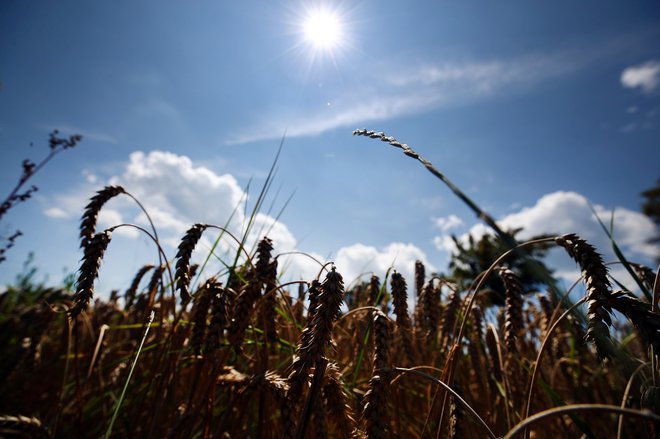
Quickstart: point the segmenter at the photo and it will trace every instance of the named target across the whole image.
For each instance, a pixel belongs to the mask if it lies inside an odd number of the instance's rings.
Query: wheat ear
[[[211,309],[211,319],[208,332],[205,343],[205,348],[207,352],[211,352],[215,350],[220,346],[220,342],[222,338],[223,332],[227,325],[228,321],[227,308],[228,296],[226,291],[218,281],[208,286],[210,292],[212,296]]]
[[[216,282],[213,277],[205,282],[196,295],[192,312],[192,321],[193,325],[192,334],[190,340],[190,344],[194,354],[200,354],[202,349],[202,344],[205,338],[206,332],[206,324],[209,311],[213,297],[213,286]]]
[[[190,299],[189,287],[191,279],[190,272],[190,260],[194,249],[201,237],[203,232],[208,226],[204,224],[195,224],[188,230],[182,239],[178,247],[175,277],[177,284],[177,289],[179,290],[181,299],[186,304]]]
[[[517,275],[507,268],[501,267],[497,271],[504,283],[506,296],[505,309],[504,337],[507,352],[512,353],[516,352],[516,340],[523,327],[522,307],[523,303],[523,290],[522,285]]]
[[[110,230],[106,230],[95,235],[86,246],[83,259],[79,271],[79,275],[76,288],[76,292],[73,299],[74,303],[69,312],[71,317],[74,318],[88,307],[89,302],[93,296],[94,290],[94,282],[97,277],[101,262],[105,251],[111,239],[111,234]]]
[[[124,308],[129,309],[133,304],[135,300],[139,284],[146,273],[155,266],[151,264],[147,264],[140,268],[141,269],[137,272],[132,281],[129,288],[125,291],[124,298],[125,304]]]
[[[355,423],[354,415],[353,411],[348,403],[348,397],[341,380],[341,373],[336,363],[330,363],[327,365],[323,387],[323,394],[325,398],[330,421],[334,424],[339,437],[349,438],[352,431],[352,427]]]
[[[330,344],[332,326],[339,313],[339,307],[343,298],[343,282],[341,276],[334,268],[328,274],[322,285],[313,282],[309,290],[310,300],[315,302],[314,306],[310,308],[306,327],[302,331],[292,366],[292,371],[288,378],[290,387],[289,392],[290,399],[297,399],[301,396],[311,368],[317,361],[321,359],[326,346]]]
[[[411,331],[412,325],[408,314],[407,293],[407,287],[404,277],[399,273],[394,271],[391,277],[391,292],[393,300],[394,312],[396,316],[396,323],[397,331],[401,338],[402,347],[407,361],[411,366],[414,361],[414,356]]]
[[[99,213],[103,206],[111,199],[118,195],[126,192],[123,187],[116,185],[110,185],[112,186],[107,186],[97,192],[90,200],[90,201],[86,207],[81,219],[80,230],[80,236],[81,240],[80,247],[85,248],[95,233],[96,225]]]
[[[237,352],[241,351],[246,329],[248,327],[255,305],[261,296],[262,287],[269,274],[271,253],[273,248],[271,242],[268,238],[264,238],[259,242],[257,250],[257,261],[253,270],[248,273],[247,283],[241,290],[235,301],[232,320],[228,329],[229,341]]]
[[[595,248],[573,233],[556,238],[556,243],[565,249],[571,258],[579,264],[587,289],[586,300],[588,304],[588,324],[587,339],[595,344],[599,358],[611,357],[614,355],[613,346],[608,327],[612,325],[611,314],[611,285],[607,276],[608,271],[604,264],[600,255],[596,252]]]
[[[374,313],[374,335],[375,343],[374,366],[372,376],[369,382],[369,387],[367,392],[364,397],[365,403],[363,410],[363,415],[366,425],[367,438],[371,439],[390,438],[387,422],[389,418],[388,413],[388,399],[390,392],[390,387],[389,378],[391,373],[390,368],[389,350],[390,346],[390,335],[388,319],[386,315],[377,309]]]
[[[39,419],[32,417],[23,416],[19,415],[15,416],[7,415],[0,415],[0,435],[8,434],[8,437],[26,437],[38,439],[45,439],[50,437],[48,430],[44,427]]]

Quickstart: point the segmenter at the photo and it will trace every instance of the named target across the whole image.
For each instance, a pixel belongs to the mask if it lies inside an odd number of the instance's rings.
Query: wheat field
[[[467,286],[429,272],[417,261],[414,279],[404,279],[395,266],[364,281],[345,280],[331,261],[320,263],[318,277],[283,283],[278,251],[265,235],[253,249],[218,225],[195,224],[182,236],[175,256],[170,259],[160,247],[155,230],[140,230],[152,237],[161,257],[125,275],[131,280],[128,290],[104,295],[95,291],[95,282],[116,227],[97,231],[96,222],[103,205],[114,197],[131,196],[122,186],[107,186],[92,196],[80,223],[81,264],[73,290],[10,288],[0,296],[0,433],[7,437],[272,438],[496,438],[500,437],[567,438],[659,437],[660,384],[656,384],[660,328],[657,273],[646,267],[630,264],[650,301],[615,286],[597,249],[573,233],[521,243],[502,230],[511,247]],[[583,295],[576,301],[571,289],[526,290],[510,259],[533,258],[531,249],[539,246],[558,247],[580,267]],[[236,256],[223,262],[225,269],[212,273],[195,263],[201,237],[212,229],[237,243]],[[447,178],[406,145],[382,134],[360,129],[355,134],[381,140],[399,148],[442,180]],[[501,280],[506,294],[501,306],[492,304],[488,280]],[[484,222],[494,221],[482,211]]]

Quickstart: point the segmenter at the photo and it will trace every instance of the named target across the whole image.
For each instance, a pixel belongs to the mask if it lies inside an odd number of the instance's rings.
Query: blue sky
[[[589,212],[589,201],[606,220],[615,208],[615,234],[632,259],[649,263],[659,250],[644,243],[657,230],[639,212],[641,191],[652,186],[660,175],[660,7],[655,1],[454,2],[444,1],[391,2],[387,1],[302,2],[298,1],[194,2],[133,1],[95,2],[64,0],[56,2],[4,0],[0,5],[0,125],[1,159],[0,186],[8,192],[18,178],[21,159],[44,156],[49,130],[85,136],[80,146],[59,156],[34,179],[40,190],[35,198],[15,208],[3,221],[0,232],[7,237],[18,227],[25,232],[0,268],[0,284],[12,281],[31,250],[42,273],[53,284],[78,267],[77,223],[87,199],[108,183],[120,183],[147,206],[172,257],[181,233],[196,221],[224,225],[235,205],[254,201],[285,131],[286,137],[270,197],[258,223],[270,229],[278,252],[302,250],[324,260],[334,260],[349,281],[371,270],[382,276],[390,264],[407,275],[417,257],[441,272],[446,266],[451,250],[448,235],[485,232],[471,212],[421,166],[382,142],[350,136],[354,128],[370,128],[399,138],[429,160],[505,226],[524,226],[525,234],[578,232],[608,256],[608,243]],[[130,229],[120,229],[110,246],[100,280],[102,287],[125,288],[140,265],[155,261],[153,245]],[[313,47],[302,31],[306,15],[320,7],[336,12],[344,37],[331,51]],[[128,199],[110,202],[100,221],[104,228],[119,222],[145,223]],[[292,256],[285,264],[291,276],[307,276],[318,269],[309,258]],[[575,267],[566,256],[554,255],[550,264],[561,274],[574,277]],[[294,196],[278,220],[274,217],[290,195]],[[243,218],[239,213],[231,227],[238,232]]]

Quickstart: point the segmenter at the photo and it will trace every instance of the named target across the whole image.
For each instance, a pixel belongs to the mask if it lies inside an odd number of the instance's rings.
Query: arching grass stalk
[[[637,374],[641,372],[646,367],[650,366],[649,362],[640,365],[631,375],[629,379],[625,389],[622,397],[621,408],[625,408],[632,385]],[[622,435],[623,423],[623,416],[619,415],[618,425],[617,432],[617,439],[621,439]]]
[[[158,247],[158,252],[159,260],[167,260],[164,250],[161,245],[156,235],[152,235],[149,231],[142,227],[134,224],[128,223],[121,223],[123,224],[115,225],[107,230],[113,231],[117,229],[117,228],[126,227],[134,228],[146,234],[154,243]],[[173,298],[175,297],[174,281],[174,277],[169,263],[164,263],[167,270],[170,282],[170,285]]]
[[[238,263],[240,255],[240,250],[245,246],[256,217],[264,201],[273,180],[275,171],[275,168],[282,150],[286,136],[285,132],[280,142],[279,146],[264,183],[261,188],[253,209],[249,217],[247,225],[246,225],[241,238],[239,251],[237,252],[230,270],[226,284],[230,285],[235,274],[235,270],[234,270]],[[247,217],[247,212],[243,215]],[[247,201],[245,206],[247,210]]]
[[[530,241],[520,244],[504,253],[495,261],[491,265],[484,273],[479,276],[468,290],[470,292],[466,297],[466,304],[463,310],[462,320],[453,344],[447,356],[444,369],[445,373],[443,378],[448,382],[452,382],[455,369],[455,358],[460,346],[462,337],[464,333],[468,317],[472,308],[476,296],[487,278],[498,265],[511,254],[520,249],[541,243],[554,241],[555,237],[549,237]],[[440,423],[442,423],[447,398],[445,393],[441,410],[441,414]],[[433,399],[432,406],[434,406],[439,392],[436,392]],[[430,420],[428,417],[426,423]]]
[[[612,211],[609,230],[605,225],[597,214],[593,205],[589,204],[589,206],[594,216],[601,227],[610,240],[611,245],[614,253],[636,283],[649,302],[652,301],[652,295],[643,284],[630,265],[626,257],[625,257],[614,239],[613,233],[614,223],[614,211]],[[651,309],[655,312],[655,306]]]
[[[211,257],[215,254],[215,250],[219,244],[225,232],[223,229],[214,242],[206,257],[197,272],[195,279],[191,284],[198,284],[203,272],[207,265]],[[247,191],[249,187],[249,183],[244,196],[234,208],[232,211],[223,228],[224,229],[228,230],[231,222],[234,216],[239,209],[240,205],[243,201],[247,202]]]
[[[390,136],[386,136],[384,132],[375,132],[371,130],[361,129],[353,130],[353,135],[364,136],[374,139],[378,139],[402,150],[405,155],[414,159],[421,163],[429,172],[439,179],[462,201],[474,212],[477,217],[490,227],[509,249],[517,248],[519,242],[511,234],[501,229],[490,215],[482,209],[471,199],[453,183],[429,161],[421,156],[407,145],[400,142],[395,138]],[[516,249],[516,253],[523,258],[531,272],[546,284],[554,295],[558,295],[558,289],[555,284],[555,281],[544,266]]]
[[[528,419],[534,389],[534,385],[538,371],[541,356],[548,340],[549,340],[552,333],[561,321],[574,309],[586,301],[586,297],[583,297],[563,313],[552,325],[548,330],[538,351],[536,360],[533,367],[529,385],[528,396],[524,412],[524,417]],[[525,428],[525,437],[527,436],[527,432]]]
[[[567,415],[576,412],[595,412],[616,413],[624,415],[636,417],[652,421],[660,425],[660,416],[657,415],[647,410],[646,411],[622,408],[618,406],[602,404],[575,404],[551,409],[540,412],[530,417],[526,418],[509,431],[503,439],[510,439],[514,437],[530,426],[548,418],[560,415]]]
[[[478,277],[478,281],[474,287],[471,286],[468,290],[473,292],[466,298],[467,303],[463,310],[463,317],[456,337],[454,338],[455,342],[448,357],[446,367],[454,359],[452,354],[457,349],[465,330],[467,319],[472,308],[476,296],[487,278],[498,265],[511,254],[515,251],[527,247],[542,243],[554,241],[555,237],[550,237],[529,241],[518,245],[513,249],[509,250],[503,254],[495,261],[491,265],[484,274]]]
[[[445,175],[432,165],[432,163],[418,154],[407,145],[400,142],[395,138],[390,136],[386,136],[384,132],[376,132],[364,129],[358,129],[353,131],[353,135],[366,136],[374,139],[378,139],[402,150],[405,155],[418,161],[425,166],[428,171],[439,179],[449,187],[451,191],[469,207],[475,214],[480,219],[485,223],[506,243],[511,247],[515,247],[517,243],[514,237],[500,228],[489,214],[484,211],[462,191],[448,179]]]
[[[116,404],[112,419],[104,437],[106,439],[110,437],[111,433],[125,395],[134,370],[138,360],[141,351],[148,334],[149,329],[153,321],[156,313],[152,310],[147,321],[146,326],[145,332],[138,349],[134,360],[125,383],[121,394],[119,399]]]
[[[364,359],[365,348],[367,345],[370,336],[372,324],[372,320],[369,319],[365,333],[361,343],[360,348],[353,375],[352,387],[356,386],[359,374],[362,367],[362,363]],[[378,309],[376,305],[381,301],[385,291],[390,272],[393,268],[391,265],[387,270],[385,275],[385,279],[381,285],[373,307],[374,311]]]
[[[455,397],[485,429],[490,437],[496,439],[498,438],[490,428],[488,425],[464,399],[453,389],[443,381],[433,376],[413,368],[407,368],[395,367],[394,370],[401,373],[409,373],[414,374],[432,381],[441,386]]]
[[[57,431],[64,406],[63,399],[65,394],[65,390],[70,364],[70,360],[72,356],[72,347],[73,329],[74,323],[67,317],[64,318],[67,326],[66,349],[65,362],[62,383],[59,390],[59,394],[57,400],[58,408],[52,428],[52,437],[56,437],[55,435]]]

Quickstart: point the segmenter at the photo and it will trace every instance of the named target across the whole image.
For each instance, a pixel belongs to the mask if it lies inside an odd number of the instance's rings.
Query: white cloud
[[[427,272],[437,271],[435,267],[429,262],[424,252],[413,244],[399,243],[392,243],[381,249],[359,243],[339,249],[335,261],[338,271],[343,275],[346,285],[360,278],[367,281],[372,273],[378,275],[382,279],[389,268],[392,267],[402,274],[409,284],[414,278],[414,265],[416,260],[420,260],[425,264]]]
[[[496,222],[504,229],[524,228],[517,238],[522,241],[527,240],[536,235],[544,234],[559,235],[570,233],[575,233],[595,247],[603,256],[605,261],[616,261],[609,239],[598,223],[589,206],[588,200],[579,193],[559,191],[543,196],[532,207],[524,207],[519,211],[508,215]],[[643,214],[624,208],[615,208],[614,213],[614,238],[626,257],[631,261],[649,263],[660,255],[660,247],[648,243],[649,239],[657,235],[658,231],[652,221]],[[566,276],[571,281],[576,280],[578,271],[575,264],[564,252],[557,249],[550,253],[547,260],[548,266],[556,271],[558,276]],[[433,240],[437,248],[442,251],[453,251],[455,247],[451,239],[440,235]],[[594,205],[594,210],[605,224],[609,225],[612,210],[600,205]],[[478,237],[491,232],[480,222],[469,230],[472,235]],[[612,272],[619,276],[624,271],[617,267]],[[621,279],[626,285],[633,286],[628,279]],[[460,238],[467,239],[467,234]]]
[[[277,138],[286,128],[288,137],[314,136],[335,128],[344,127],[355,128],[366,123],[415,114],[433,109],[485,98],[508,89],[516,90],[550,78],[563,75],[578,67],[586,61],[564,53],[542,56],[531,56],[509,60],[427,63],[416,65],[395,65],[391,62],[368,70],[377,74],[355,86],[349,85],[335,98],[331,107],[324,106],[323,110],[283,114],[281,113],[264,115],[261,122],[255,126],[234,134],[227,143],[238,144]],[[372,84],[365,88],[363,82]]]
[[[70,217],[70,216],[67,212],[62,209],[58,207],[52,207],[44,210],[44,214],[49,217],[54,218],[61,218],[65,219]]]
[[[82,174],[86,181],[90,184],[96,184],[98,180],[97,176],[95,174],[88,170],[83,170]]]
[[[218,175],[206,167],[194,165],[188,157],[160,151],[153,151],[147,154],[138,151],[131,154],[125,170],[121,176],[113,177],[111,182],[120,184],[146,206],[148,212],[155,211],[160,223],[156,223],[156,227],[170,229],[180,232],[195,223],[226,224],[234,209],[241,206],[242,199],[245,195],[232,175]]]
[[[641,88],[643,92],[649,93],[654,91],[660,84],[660,61],[655,60],[651,60],[645,63],[629,67],[624,70],[621,75],[621,81],[623,86],[629,88]]]
[[[143,152],[138,151],[131,154],[123,172],[111,178],[108,184],[120,184],[142,203],[154,224],[162,244],[170,247],[170,254],[177,247],[184,233],[195,223],[204,223],[224,227],[240,241],[249,218],[245,214],[247,195],[230,173],[221,175],[204,166],[196,165],[189,157],[161,151]],[[272,240],[276,254],[297,250],[297,241],[285,224],[264,213],[257,213],[253,219],[252,227],[246,243],[247,250],[251,250],[260,239],[267,236]],[[120,196],[111,207],[104,206],[99,215],[98,227],[108,227],[123,223],[134,223],[150,229],[147,217],[129,198]],[[291,277],[309,279],[318,273],[320,266],[309,258],[298,256],[288,256],[279,261]],[[210,228],[204,234],[192,256],[199,261],[206,257],[220,231]],[[57,199],[79,215],[85,202],[77,192]],[[239,244],[226,234],[214,252],[221,258],[227,252],[233,256]],[[135,228],[121,227],[116,232],[132,237],[137,237],[141,234]],[[214,257],[208,273],[222,267]]]
[[[242,237],[244,227],[248,220],[244,211],[247,196],[230,174],[219,175],[204,166],[195,165],[188,157],[160,151],[153,151],[147,154],[142,152],[132,153],[123,173],[111,179],[113,183],[121,184],[128,191],[139,199],[149,213],[163,242],[172,247],[177,246],[183,234],[193,223],[207,223],[222,226],[228,225],[228,230],[238,238]],[[347,283],[354,281],[363,271],[374,272],[383,277],[391,265],[409,279],[414,279],[414,260],[422,260],[430,271],[436,270],[421,250],[412,244],[393,243],[381,249],[360,244],[340,248],[334,261]],[[247,241],[249,249],[265,235],[272,239],[275,254],[298,251],[298,243],[286,224],[264,213],[258,213],[253,220],[253,225]],[[286,279],[313,279],[322,267],[311,258],[301,254],[283,256],[279,262]],[[98,222],[113,226],[126,218],[129,206],[123,204],[120,209],[103,210]],[[212,247],[217,232],[209,229],[198,246],[198,258]],[[220,254],[224,251],[234,252],[237,247],[235,241],[224,237],[216,253]],[[134,222],[147,226],[146,216],[134,210]],[[311,253],[321,264],[327,261],[319,255]],[[449,218],[450,223],[455,224],[458,218]],[[233,220],[229,220],[233,211]]]
[[[114,209],[104,208],[99,213],[97,221],[97,230],[100,230],[120,225],[126,223],[123,218],[121,213],[117,210]],[[131,238],[137,238],[139,235],[139,231],[133,227],[119,227],[112,233]]]
[[[434,225],[442,231],[445,232],[463,225],[463,221],[457,216],[453,214],[448,215],[450,216],[444,217],[439,217],[434,219]]]

